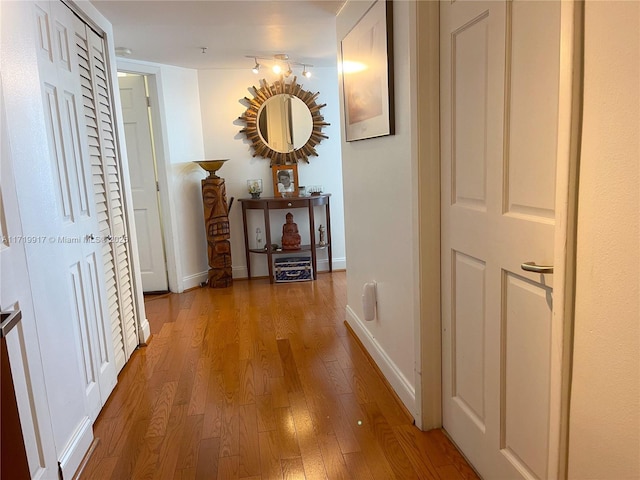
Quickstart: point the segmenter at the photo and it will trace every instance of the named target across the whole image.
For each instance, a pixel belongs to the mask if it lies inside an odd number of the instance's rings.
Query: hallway
[[[230,289],[201,288],[184,293],[147,298],[145,304],[153,336],[147,347],[138,348],[120,374],[117,387],[94,425],[95,442],[92,454],[81,473],[80,479],[282,479],[467,479],[478,478],[441,431],[419,432],[343,322],[346,300],[346,272],[320,274],[315,282],[270,285],[267,279],[235,282]]]

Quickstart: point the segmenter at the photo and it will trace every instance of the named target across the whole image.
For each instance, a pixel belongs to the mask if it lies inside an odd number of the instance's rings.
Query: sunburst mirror
[[[312,93],[303,89],[296,81],[296,76],[288,83],[283,77],[270,85],[265,79],[261,80],[259,88],[251,87],[254,99],[244,98],[249,105],[245,113],[239,118],[247,124],[241,131],[252,144],[253,155],[271,159],[271,166],[296,163],[301,160],[308,163],[310,156],[318,156],[314,147],[329,136],[322,133],[322,129],[330,124],[325,122],[320,110],[327,105],[315,103],[319,93]]]

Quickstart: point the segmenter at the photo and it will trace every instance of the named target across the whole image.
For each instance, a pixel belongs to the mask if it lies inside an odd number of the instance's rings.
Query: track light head
[[[258,74],[260,69],[260,65],[257,61],[257,58],[254,58],[255,62],[255,64],[253,68],[252,67],[252,71],[254,74]]]

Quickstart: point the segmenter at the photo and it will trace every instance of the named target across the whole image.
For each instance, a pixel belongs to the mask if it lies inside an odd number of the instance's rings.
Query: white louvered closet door
[[[61,2],[41,2],[34,7],[36,27],[39,34],[38,64],[45,108],[45,122],[48,138],[50,159],[41,159],[39,177],[43,183],[51,185],[55,197],[50,199],[51,207],[41,207],[42,228],[49,228],[48,244],[40,249],[48,251],[41,266],[49,271],[50,288],[40,288],[35,280],[32,288],[43,302],[48,302],[48,313],[51,317],[40,323],[53,323],[59,331],[54,338],[64,341],[73,338],[87,412],[93,422],[116,384],[116,373],[103,278],[102,245],[96,237],[98,230],[98,212],[92,200],[92,189],[85,132],[81,116],[82,96],[77,65],[73,60],[74,44],[73,26],[75,17]],[[75,369],[70,362],[71,355],[59,347],[44,344],[44,356],[55,365],[56,372],[72,377]],[[42,335],[49,338],[50,332],[43,331]],[[69,384],[62,388],[73,389],[74,385]]]
[[[84,102],[84,116],[87,132],[90,162],[101,237],[110,240],[104,242],[102,249],[108,306],[113,337],[116,367],[119,372],[138,345],[138,335],[133,292],[132,274],[124,206],[123,202],[121,176],[114,130],[112,95],[109,86],[104,39],[78,18],[75,26],[78,62]]]

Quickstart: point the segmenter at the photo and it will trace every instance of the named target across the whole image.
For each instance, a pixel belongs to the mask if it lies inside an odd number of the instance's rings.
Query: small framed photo
[[[298,196],[299,191],[297,163],[290,165],[277,165],[272,167],[274,191],[274,197],[289,197]]]

